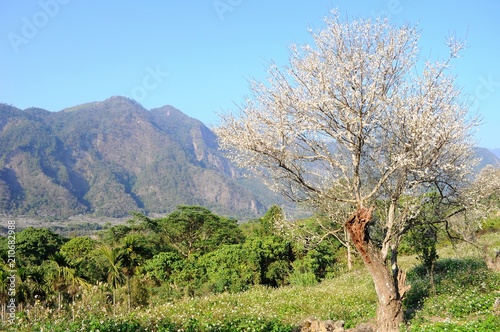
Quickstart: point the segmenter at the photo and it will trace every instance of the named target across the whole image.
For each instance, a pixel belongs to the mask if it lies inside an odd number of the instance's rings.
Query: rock
[[[375,332],[377,328],[370,324],[363,323],[352,329],[349,329],[345,332]]]
[[[301,323],[299,332],[341,332],[345,331],[344,328],[344,321],[334,321],[330,320],[322,321],[310,319],[306,319],[305,321]]]
[[[500,312],[500,298],[496,298],[494,303],[493,306],[493,311],[497,314],[499,314]]]
[[[305,319],[300,325],[296,332],[375,332],[376,330],[375,325],[366,323],[361,324],[354,328],[346,330],[344,328],[345,322],[341,320],[337,321],[328,320],[324,321],[317,320],[313,319]]]

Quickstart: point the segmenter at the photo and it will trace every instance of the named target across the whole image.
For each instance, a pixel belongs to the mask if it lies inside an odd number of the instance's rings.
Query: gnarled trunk
[[[368,209],[361,207],[350,218],[345,225],[356,248],[363,260],[374,282],[378,299],[377,320],[377,331],[399,331],[400,324],[404,322],[404,314],[402,304],[402,295],[405,294],[400,292],[400,286],[398,286],[398,279],[404,281],[402,275],[396,271],[396,277],[393,277],[393,273],[389,270],[378,248],[370,240],[366,227],[367,223],[371,220],[373,208]]]

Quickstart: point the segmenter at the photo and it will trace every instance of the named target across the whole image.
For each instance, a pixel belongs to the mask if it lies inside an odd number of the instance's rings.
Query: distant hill
[[[241,175],[219,151],[215,135],[206,126],[171,106],[166,106],[148,111],[136,102],[123,97],[113,97],[104,101],[80,105],[57,112],[51,112],[36,108],[22,110],[0,103],[0,213],[62,218],[80,214],[91,214],[96,216],[119,217],[128,215],[130,211],[141,211],[147,213],[169,213],[179,204],[202,205],[218,213],[239,218],[252,218],[263,214],[267,207],[279,199],[259,183],[254,183],[254,189],[243,185],[244,180]]]
[[[500,158],[496,156],[493,152],[485,148],[482,148],[478,147],[474,149],[477,157],[481,158],[481,160],[478,166],[476,167],[475,171],[476,173],[480,171],[483,168],[488,165],[491,165],[500,167]]]
[[[494,149],[490,149],[490,152],[494,153],[497,157],[498,158],[500,159],[500,148],[496,148]]]

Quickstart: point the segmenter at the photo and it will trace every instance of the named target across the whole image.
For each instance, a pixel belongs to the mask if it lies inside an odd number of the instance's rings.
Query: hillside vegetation
[[[345,249],[333,238],[314,247],[308,247],[296,239],[282,237],[273,226],[282,210],[274,206],[260,219],[239,225],[233,220],[218,216],[203,208],[183,206],[164,218],[152,219],[136,213],[126,225],[118,225],[101,232],[97,241],[87,237],[63,238],[45,229],[26,229],[16,235],[17,301],[18,306],[16,331],[283,331],[296,331],[305,319],[344,320],[346,329],[374,322],[377,302],[373,284],[359,257],[354,258],[352,271],[347,269]],[[415,331],[492,331],[500,322],[498,302],[500,297],[500,261],[494,259],[500,244],[500,218],[489,218],[475,245],[462,242],[452,244],[442,236],[432,275],[415,250],[407,247],[400,264],[408,273],[408,280],[412,287],[405,297],[405,315],[408,323],[400,330]],[[6,262],[7,244],[6,239],[1,244],[1,258]],[[5,280],[7,268],[4,264],[1,277]]]

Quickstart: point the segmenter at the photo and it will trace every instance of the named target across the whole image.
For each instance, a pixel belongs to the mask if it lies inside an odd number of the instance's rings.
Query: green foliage
[[[109,243],[111,244],[115,244],[119,242],[122,239],[129,233],[133,230],[132,229],[131,227],[127,225],[126,225],[121,224],[110,227],[104,235],[104,240]]]
[[[151,250],[145,237],[140,234],[136,233],[130,233],[125,236],[120,242],[119,247],[121,250],[121,257],[122,263],[125,269],[130,270],[126,273],[133,273],[134,268],[143,264],[144,261],[152,256],[151,254]]]
[[[77,266],[83,262],[95,248],[97,242],[88,237],[77,237],[72,239],[71,239],[63,245],[62,245],[60,249],[60,253],[66,260],[69,264],[73,266]]]
[[[296,272],[296,270],[294,270],[294,271],[288,278],[288,280],[291,285],[300,286],[310,286],[314,285],[318,282],[315,275],[313,273],[309,272]]]
[[[172,274],[173,273],[182,269],[182,263],[183,259],[178,253],[174,252],[161,252],[145,262],[144,266],[144,270],[150,278],[154,280],[159,286],[160,283],[169,281]]]
[[[199,258],[199,254],[195,254],[190,257],[183,260],[177,264],[177,269],[170,279],[172,284],[180,291],[180,295],[187,297],[202,295],[207,295],[211,291],[202,289],[202,287],[206,279],[205,271],[202,266],[200,266],[198,258]]]
[[[278,260],[269,264],[266,271],[265,276],[266,280],[273,286],[278,287],[285,285],[288,278],[289,273],[291,272],[291,268],[290,263],[285,260]]]
[[[183,297],[206,296],[215,293],[237,293],[250,290],[257,285],[280,287],[288,284],[313,285],[325,277],[328,266],[335,263],[336,248],[324,243],[313,249],[306,249],[299,243],[294,243],[276,234],[275,222],[282,212],[280,208],[274,207],[262,218],[251,224],[245,233],[235,220],[221,217],[202,207],[180,206],[178,210],[164,218],[150,218],[136,212],[126,225],[116,225],[103,232],[101,239],[95,240],[88,237],[78,237],[66,240],[47,230],[28,229],[21,234],[20,252],[25,256],[32,251],[28,250],[32,246],[47,251],[25,259],[26,265],[19,269],[20,283],[18,289],[18,302],[35,307],[39,303],[48,308],[67,310],[80,303],[83,308],[95,307],[117,317],[135,307],[146,307],[151,303],[161,303],[165,301],[176,301]],[[213,325],[214,330],[242,326],[264,331],[273,324],[239,317],[227,321],[203,322],[203,329]],[[56,246],[50,246],[55,241],[46,235],[59,239]],[[88,294],[88,286],[95,290]],[[187,326],[185,322],[181,322],[180,327]]]
[[[442,332],[446,331],[467,332],[473,331],[490,332],[496,332],[500,324],[500,316],[496,315],[489,315],[484,318],[480,318],[476,320],[463,322],[454,323],[450,322],[441,322],[430,324],[425,324],[412,326],[409,331],[414,332]]]
[[[287,242],[275,236],[249,239],[243,243],[223,246],[203,255],[196,253],[185,259],[175,252],[159,253],[144,262],[142,269],[130,279],[131,289],[131,306],[141,308],[126,314],[125,287],[118,284],[116,303],[113,307],[105,284],[93,286],[94,292],[85,291],[84,302],[77,301],[71,306],[75,320],[67,319],[67,312],[47,309],[57,307],[57,298],[52,295],[55,290],[63,290],[53,277],[62,266],[56,264],[53,257],[38,266],[30,266],[23,274],[23,285],[29,285],[30,296],[37,294],[45,307],[32,303],[29,315],[20,319],[19,331],[38,329],[54,331],[78,331],[84,328],[89,331],[179,331],[293,331],[294,326],[307,317],[346,321],[346,327],[350,328],[374,318],[377,300],[369,275],[360,269],[318,282],[317,271],[321,261],[317,257],[323,249],[304,251],[291,247],[292,256],[285,256]],[[488,269],[481,259],[439,259],[435,265],[435,296],[430,291],[429,276],[423,263],[408,272],[408,279],[412,286],[405,299],[408,322],[407,331],[488,331],[493,330],[499,322],[492,310],[500,285],[500,275]],[[286,280],[291,286],[272,288],[255,285],[265,273],[287,275]],[[69,248],[85,247],[88,255],[88,242],[86,238],[63,246],[66,257],[79,261],[78,255],[71,255]],[[120,262],[127,238],[136,233],[132,232],[125,237],[115,251]],[[112,318],[102,310],[109,312],[114,306],[117,310],[116,316]],[[159,298],[161,290],[170,292],[164,301]],[[268,263],[266,272],[261,271],[261,258]],[[175,299],[181,295],[202,296],[193,298]],[[161,286],[156,289],[147,280],[153,280]],[[280,270],[281,263],[291,269],[286,272]]]
[[[284,213],[282,208],[276,205],[273,205],[260,220],[262,229],[262,235],[272,235],[276,233],[276,222],[284,218]]]
[[[500,216],[496,216],[498,217],[492,217],[485,220],[482,225],[482,231],[483,233],[488,232],[499,232],[500,230]]]
[[[89,283],[94,284],[101,280],[105,280],[106,276],[105,268],[106,264],[104,257],[99,253],[97,248],[99,244],[97,241],[85,236],[81,237],[76,237],[71,239],[60,247],[59,253],[64,259],[69,266],[76,269],[76,274],[89,282]]]
[[[197,206],[179,206],[176,211],[170,214],[165,218],[159,221],[161,225],[161,232],[172,246],[183,256],[188,257],[196,252],[205,253],[212,251],[224,244],[232,244],[241,242],[243,238],[241,231],[238,227],[236,220],[224,218],[211,213],[208,209]]]
[[[312,249],[277,235],[270,223],[261,219],[238,227],[236,232],[232,225],[220,231],[206,231],[207,237],[200,236],[200,240],[210,245],[201,245],[188,257],[181,255],[164,233],[164,218],[152,219],[138,214],[125,225],[111,228],[100,241],[81,236],[67,241],[48,231],[36,232],[28,228],[21,238],[24,258],[29,243],[47,245],[58,239],[55,253],[38,262],[28,255],[18,270],[17,301],[30,310],[19,313],[19,331],[43,330],[58,331],[117,331],[293,331],[294,326],[307,317],[346,321],[346,328],[374,319],[377,299],[370,276],[363,270],[339,273],[332,279],[327,278],[339,263],[340,245],[333,241],[323,241]],[[500,275],[488,269],[484,261],[477,258],[454,259],[437,259],[434,270],[434,293],[431,288],[429,272],[424,259],[407,274],[411,289],[405,296],[406,317],[409,321],[407,331],[492,330],[499,322],[492,309],[500,288]],[[426,247],[425,230],[414,233],[415,241],[412,247],[417,249]],[[222,238],[221,233],[238,239],[239,243],[215,245],[218,241],[210,241],[209,237]],[[218,224],[220,219],[207,210],[193,207],[188,211],[218,221],[208,225]],[[489,233],[483,236],[489,239],[488,246],[496,247],[499,238]],[[204,225],[206,221],[197,219],[196,223]],[[0,280],[6,279],[0,269]],[[447,255],[440,247],[440,256]],[[27,237],[35,242],[23,241]],[[225,219],[222,224],[234,221]]]
[[[292,263],[293,271],[288,278],[289,283],[293,285],[300,286],[310,286],[315,285],[318,281],[317,275],[315,273],[316,266],[316,262],[312,254],[308,253],[308,255],[302,259],[296,261]]]
[[[200,257],[199,263],[203,268],[205,272],[206,284],[213,293],[220,293],[225,291],[236,292],[242,291],[248,289],[257,279],[256,275],[260,272],[257,266],[248,261],[248,253],[245,249],[244,245],[226,245],[214,251],[206,254]]]
[[[267,321],[259,318],[252,318],[244,317],[236,320],[227,320],[221,323],[207,324],[206,328],[203,328],[199,331],[216,332],[222,332],[245,331],[268,332],[291,332],[296,330],[295,326],[283,323],[276,319]]]
[[[63,238],[47,229],[29,227],[16,234],[16,253],[22,264],[41,265],[41,263],[56,253],[64,242],[64,238]]]
[[[124,276],[122,270],[122,264],[120,254],[120,249],[115,247],[116,248],[105,247],[107,246],[101,246],[98,250],[104,259],[105,265],[106,263],[107,273],[108,277],[107,278],[108,283],[115,289],[121,284],[122,284],[124,280]]]
[[[47,295],[49,291],[48,284],[48,277],[45,272],[44,266],[38,265],[29,265],[20,270],[19,273],[23,281],[23,289],[19,290],[22,292],[24,290],[27,292],[23,294],[16,294],[18,298],[24,302],[32,303],[36,300],[40,301],[44,301],[47,299]]]
[[[306,273],[307,283],[311,284],[325,277],[330,266],[334,264],[337,248],[325,242],[311,250],[306,250],[299,244],[292,245],[290,241],[274,234],[274,223],[282,212],[278,207],[271,208],[265,216],[259,220],[244,224],[236,230],[233,221],[216,219],[208,210],[197,207],[180,207],[179,210],[163,219],[151,219],[139,214],[135,214],[133,224],[140,222],[131,228],[146,231],[149,242],[161,242],[167,251],[161,252],[145,262],[144,270],[152,281],[159,287],[158,291],[170,298],[184,294],[193,295],[199,294],[241,291],[258,284],[276,287],[284,285],[303,277],[298,274]],[[191,247],[196,249],[190,256],[182,255],[183,252],[188,252],[186,241],[192,241]],[[307,271],[294,272],[293,263],[299,267],[307,265]],[[236,244],[224,244],[228,242],[240,242]],[[290,279],[292,271],[295,279]],[[247,240],[242,241],[244,233]],[[169,219],[168,228],[165,219]],[[304,259],[302,266],[299,260]],[[204,242],[198,241],[196,237]]]
[[[242,233],[245,238],[251,238],[262,235],[262,230],[261,219],[253,219],[240,224],[239,227],[241,229]]]
[[[411,229],[409,235],[409,242],[412,246],[414,251],[417,255],[418,259],[422,262],[423,266],[426,268],[429,275],[432,275],[434,271],[434,266],[435,262],[438,258],[436,247],[437,242],[438,230],[434,225],[430,224],[424,224],[422,225],[416,226]]]
[[[203,323],[194,318],[182,323],[174,323],[167,319],[150,322],[141,322],[133,317],[129,317],[125,320],[96,317],[91,317],[77,323],[63,322],[58,324],[50,323],[37,324],[33,326],[33,330],[47,330],[55,332],[71,332],[82,331],[82,327],[86,331],[97,332],[113,332],[117,331],[128,332],[143,332],[148,331],[171,332],[185,331],[186,332],[233,332],[244,331],[267,332],[290,332],[295,331],[295,326],[289,324],[285,324],[275,319],[269,320],[265,320],[258,318],[246,317],[214,323]]]
[[[150,296],[149,285],[145,281],[145,279],[141,278],[133,278],[131,281],[131,305],[133,308],[138,307],[144,307],[148,305]]]
[[[270,236],[258,238],[250,239],[245,242],[245,249],[248,254],[249,265],[260,272],[259,275],[255,276],[255,282],[261,284],[275,287],[283,284],[287,278],[291,268],[291,262],[295,259],[291,243],[283,238],[275,236]]]

